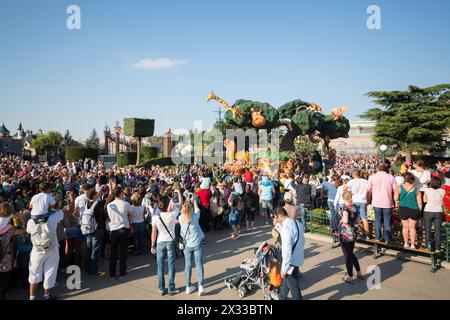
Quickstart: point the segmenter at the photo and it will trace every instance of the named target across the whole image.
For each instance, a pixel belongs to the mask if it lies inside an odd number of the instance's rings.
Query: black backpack
[[[339,212],[333,216],[331,217],[330,224],[331,229],[333,232],[337,232],[339,230],[340,222],[342,216],[342,212],[344,209],[345,208],[340,208]],[[353,218],[359,216],[359,210],[357,206],[353,205],[352,206],[352,212],[349,216],[350,224],[353,224],[355,219]]]

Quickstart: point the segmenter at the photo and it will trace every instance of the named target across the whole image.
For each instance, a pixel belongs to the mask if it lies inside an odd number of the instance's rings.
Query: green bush
[[[125,120],[124,118],[124,135],[128,136],[137,137],[148,137],[153,136],[154,132],[154,126],[155,120],[151,119],[126,118]]]
[[[158,158],[158,148],[154,147],[141,147],[141,152],[142,160],[144,161],[152,159]]]
[[[92,148],[82,147],[66,147],[65,150],[65,159],[69,161],[76,161],[83,160],[87,158],[91,158],[95,160],[99,159],[98,158],[98,150]]]
[[[117,155],[117,162],[118,166],[123,168],[124,167],[132,165],[135,165],[137,160],[137,153],[135,152],[124,152]]]
[[[167,166],[173,166],[175,165],[172,161],[171,157],[160,157],[162,158],[157,158],[148,160],[143,162],[141,165],[143,167],[147,167],[154,166],[158,165],[162,167]]]

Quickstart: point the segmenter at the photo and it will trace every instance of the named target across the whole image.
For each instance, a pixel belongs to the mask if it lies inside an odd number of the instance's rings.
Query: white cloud
[[[147,70],[151,70],[166,69],[178,66],[184,64],[188,62],[187,60],[181,60],[166,58],[147,58],[141,60],[134,64],[132,66],[137,69]]]

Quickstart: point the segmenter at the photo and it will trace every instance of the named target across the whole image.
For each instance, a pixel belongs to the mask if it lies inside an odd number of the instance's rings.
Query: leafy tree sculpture
[[[141,155],[141,148],[142,138],[150,137],[154,135],[154,126],[155,120],[151,119],[128,118],[124,120],[124,135],[129,136],[136,138],[137,142],[137,161],[136,165],[140,165]]]
[[[395,146],[406,155],[406,161],[412,162],[412,152],[422,153],[425,151],[431,151],[440,147],[444,133],[450,126],[450,84],[442,84],[422,89],[412,85],[405,91],[382,91],[370,92],[366,95],[374,99],[374,103],[384,108],[372,108],[360,116],[377,122],[374,140],[379,145],[385,144],[389,146]]]
[[[289,130],[281,142],[280,151],[288,151],[295,152],[295,146],[294,141],[299,136],[308,136],[313,143],[317,143],[323,140],[325,152],[329,152],[329,143],[332,139],[336,139],[342,137],[347,138],[350,128],[349,120],[342,116],[349,109],[342,107],[333,109],[331,115],[326,115],[322,113],[322,108],[316,104],[297,100],[288,103],[277,109],[267,103],[248,100],[238,100],[232,105],[230,105],[220,98],[212,91],[205,101],[217,100],[227,111],[225,117],[225,128],[254,128],[260,130],[268,130],[279,127],[285,127]]]

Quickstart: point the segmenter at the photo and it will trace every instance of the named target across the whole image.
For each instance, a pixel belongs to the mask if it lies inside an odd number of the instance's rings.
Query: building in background
[[[6,127],[4,122],[0,128],[0,155],[5,156],[10,155],[31,157],[36,155],[35,150],[31,146],[31,141],[36,137],[31,130],[25,131],[21,123],[20,123],[16,133],[12,136],[10,132]]]
[[[174,136],[170,128],[168,132],[164,134],[163,139],[163,153],[164,157],[170,157],[173,149],[175,145],[175,141],[172,140],[173,136]]]
[[[350,121],[350,127],[349,138],[340,138],[332,141],[330,146],[335,149],[338,155],[373,155],[377,154],[377,150],[376,145],[373,139],[376,122],[372,121]]]

